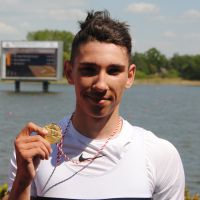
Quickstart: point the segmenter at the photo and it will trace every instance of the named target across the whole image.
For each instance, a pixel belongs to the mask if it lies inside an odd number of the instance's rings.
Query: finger
[[[42,146],[43,144],[45,147],[45,149],[47,149],[49,155],[52,151],[51,144],[45,139],[41,136],[40,135],[36,135],[33,137],[34,136],[28,137],[34,142],[35,141],[36,142],[40,141]]]
[[[46,147],[46,144],[42,142],[31,142],[30,144],[25,146],[26,150],[28,150],[33,151],[31,150],[36,149],[40,150],[38,149],[42,150],[43,153],[44,151],[43,157],[42,155],[43,159],[48,159],[51,152],[51,150],[49,150],[48,145]]]
[[[29,136],[18,138],[17,138],[15,142],[15,146],[17,146],[17,149],[26,149],[31,148],[29,149],[36,147],[43,147],[44,145],[45,149],[46,151],[47,149],[47,154],[49,155],[52,151],[50,143],[43,138],[43,137],[39,135],[35,135],[33,136]]]
[[[20,132],[17,137],[25,136],[29,136],[32,132],[36,132],[38,134],[42,136],[46,136],[44,135],[48,134],[47,130],[31,122],[29,122]]]
[[[45,154],[45,150],[44,152],[43,149],[39,147],[34,147],[36,148],[28,149],[24,150],[22,153],[23,159],[24,157],[26,161],[27,160],[31,159],[31,161],[34,157],[38,157],[43,160],[46,159],[48,159],[48,155]]]
[[[17,149],[17,153],[20,153],[17,155],[20,155],[23,159],[27,160],[31,159],[36,156],[38,156],[42,159],[47,159],[49,158],[49,154],[50,154],[47,147],[46,147],[44,143],[40,142],[31,142],[27,143],[23,143],[19,145]]]

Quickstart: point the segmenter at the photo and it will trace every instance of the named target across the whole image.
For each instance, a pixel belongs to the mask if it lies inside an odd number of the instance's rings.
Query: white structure
[[[63,42],[55,41],[2,41],[1,44],[1,80],[15,80],[15,87],[16,91],[20,91],[20,81],[39,81],[43,82],[43,90],[48,92],[48,81],[53,80],[58,80],[62,78],[63,70]]]

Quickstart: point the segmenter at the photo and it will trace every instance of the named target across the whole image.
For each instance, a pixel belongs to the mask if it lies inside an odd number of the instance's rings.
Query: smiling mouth
[[[86,96],[90,99],[90,100],[96,104],[103,104],[108,101],[111,101],[111,98],[107,97],[101,97],[89,95]]]

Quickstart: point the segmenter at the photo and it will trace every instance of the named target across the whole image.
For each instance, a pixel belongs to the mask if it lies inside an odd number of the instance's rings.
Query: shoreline
[[[162,85],[177,85],[194,86],[200,86],[200,80],[187,80],[179,78],[147,78],[145,79],[136,79],[134,83],[137,85],[142,84],[150,84],[155,85],[153,84]]]
[[[187,80],[179,78],[163,78],[155,77],[153,78],[137,79],[137,78],[134,80],[133,85],[148,85],[146,84],[155,85],[177,85],[194,86],[200,86],[200,80]],[[61,79],[56,81],[49,81],[50,84],[68,84],[67,80],[64,78]],[[0,78],[0,83],[14,83],[14,80],[1,80]],[[23,80],[20,82],[24,82],[39,83],[43,81],[29,81]]]
[[[161,78],[155,77],[157,78],[152,78],[138,79],[136,78],[133,83],[133,87],[135,85],[148,85],[146,84],[155,85],[177,85],[194,86],[200,86],[200,80],[187,80],[179,78]],[[68,84],[67,80],[64,77],[63,79],[56,81],[50,81],[50,83],[55,84]]]

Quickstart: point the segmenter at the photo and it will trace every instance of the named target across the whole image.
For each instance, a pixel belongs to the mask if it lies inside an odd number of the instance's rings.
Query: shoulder
[[[143,128],[139,127],[134,127],[133,125],[133,131],[137,131],[137,134],[139,134],[143,141],[145,154],[147,160],[152,163],[153,166],[158,169],[162,166],[168,163],[169,164],[174,164],[181,161],[179,153],[175,146],[169,141],[165,139],[163,139],[157,136],[152,132]]]
[[[147,173],[152,190],[154,195],[154,199],[167,199],[169,198],[178,200],[184,198],[185,178],[184,171],[181,158],[178,151],[174,145],[170,142],[164,139],[159,138],[152,133],[148,133],[144,138],[145,151],[146,161],[146,165]]]
[[[144,145],[145,151],[154,161],[160,159],[166,159],[166,157],[170,157],[174,155],[176,156],[179,155],[179,154],[175,146],[169,141],[165,139],[159,137],[152,132],[141,127],[136,126],[132,126],[132,131],[134,135],[136,135],[142,139]]]
[[[150,131],[145,131],[144,136],[144,142],[145,154],[147,174],[152,191],[155,199],[168,199],[170,196],[177,200],[183,198],[184,194],[185,182],[185,178],[184,171],[181,158],[178,151],[174,145],[170,142],[164,139],[158,137]]]
[[[149,155],[151,159],[155,161],[161,159],[166,159],[166,157],[170,157],[174,155],[176,156],[179,155],[179,154],[176,148],[172,143],[165,139],[163,139],[159,137],[152,132],[141,127],[131,125],[128,121],[124,120],[124,126],[127,133],[128,131],[129,136],[134,140],[135,137],[137,137],[141,139],[144,145],[145,152]]]
[[[171,157],[171,156],[179,154],[175,146],[169,141],[165,139],[161,138],[157,136],[153,133],[150,131],[145,130],[143,133],[144,143],[146,152],[148,153],[148,152],[153,156],[155,156],[154,159],[158,159],[158,158],[162,160],[162,159],[166,159],[166,157]]]
[[[154,195],[154,198],[159,200],[164,199],[169,199],[170,195],[173,199],[179,200],[184,198],[184,194],[185,180],[184,171],[181,159],[178,151],[174,145],[170,142],[164,139],[160,138],[150,131],[140,127],[132,126],[132,132],[140,138],[143,144],[146,167],[146,171],[150,189]]]
[[[149,163],[150,161],[154,167],[160,167],[159,164],[164,164],[162,163],[168,162],[172,160],[176,160],[176,159],[180,160],[180,157],[178,152],[175,146],[170,142],[157,136],[152,132],[141,127],[132,125],[128,122],[124,120],[124,124],[126,132],[133,141],[136,139],[136,141],[141,141],[140,146],[142,144],[144,150],[145,156]]]

